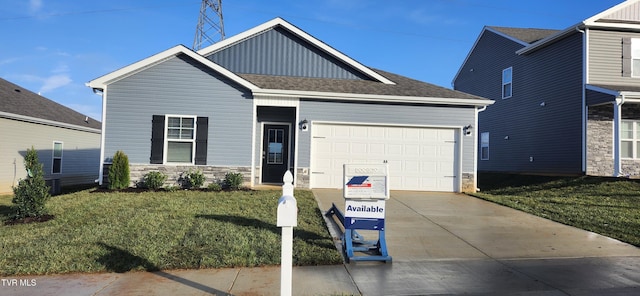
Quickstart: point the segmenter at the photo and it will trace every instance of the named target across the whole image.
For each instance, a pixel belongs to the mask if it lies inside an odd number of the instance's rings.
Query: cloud
[[[45,93],[67,85],[71,83],[72,79],[68,75],[64,74],[58,74],[56,75],[50,76],[44,79],[44,82],[41,88],[40,87],[39,93]]]
[[[39,11],[40,11],[43,6],[43,1],[41,0],[29,0],[29,9],[31,13],[35,13]]]

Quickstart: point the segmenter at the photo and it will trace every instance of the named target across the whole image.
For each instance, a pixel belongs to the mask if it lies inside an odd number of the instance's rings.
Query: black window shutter
[[[632,58],[631,47],[631,38],[623,38],[622,41],[622,76],[625,77],[631,77],[632,67],[632,61],[631,56]]]
[[[165,125],[165,115],[153,115],[152,124],[151,150],[150,163],[153,164],[163,164],[164,133]]]
[[[196,128],[196,138],[195,161],[195,165],[207,165],[207,153],[208,131],[208,117],[197,117]]]

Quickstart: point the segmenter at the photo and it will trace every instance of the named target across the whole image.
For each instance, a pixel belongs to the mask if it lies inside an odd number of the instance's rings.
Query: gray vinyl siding
[[[252,109],[253,105],[250,92],[238,86],[233,82],[213,71],[204,67],[186,56],[182,55],[168,60],[109,85],[106,91],[105,146],[105,158],[111,158],[117,150],[123,150],[132,164],[146,164],[150,163],[152,116],[166,114],[204,116],[209,118],[207,156],[207,165],[226,166],[251,166]]]
[[[0,146],[0,194],[12,193],[11,186],[16,185],[19,180],[26,178],[27,173],[24,167],[24,159],[27,149],[35,148],[38,153],[39,160],[43,165],[43,171],[46,179],[56,178],[61,180],[61,185],[66,186],[84,184],[92,184],[98,179],[100,152],[100,132],[82,131],[3,118],[0,118],[0,138],[3,142]],[[54,141],[63,142],[63,152],[61,173],[52,175],[52,153]]]
[[[523,46],[489,32],[484,33],[454,83],[455,89],[495,100],[495,103],[479,114],[479,133],[490,132],[489,160],[478,160],[478,171],[579,174],[582,170],[582,35],[577,33],[546,47],[526,55],[517,56],[514,52]],[[513,66],[513,97],[506,99],[501,98],[502,70]]]
[[[607,31],[591,29],[588,31],[589,41],[589,84],[596,84],[617,85],[636,86],[640,84],[640,77],[624,77],[622,71],[623,64],[622,61],[622,38],[640,38],[640,33],[612,31]]]
[[[311,122],[316,121],[323,121],[347,123],[366,123],[380,125],[388,124],[393,125],[420,125],[432,127],[462,127],[474,123],[475,113],[475,108],[434,106],[367,104],[323,101],[301,100],[299,118],[305,118]],[[462,137],[462,172],[474,172],[474,133],[471,135]],[[308,132],[299,132],[298,167],[310,167],[311,130],[313,126],[312,124]]]
[[[336,59],[297,37],[280,27],[276,27],[244,41],[209,55],[207,58],[229,70],[235,73],[255,74],[323,78],[352,79],[367,79],[366,76],[353,69]]]

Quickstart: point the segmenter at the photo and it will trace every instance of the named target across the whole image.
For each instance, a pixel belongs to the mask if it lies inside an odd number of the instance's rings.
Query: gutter
[[[479,107],[486,106],[493,104],[494,100],[454,98],[422,97],[400,96],[361,94],[338,93],[326,92],[304,91],[281,90],[275,89],[261,89],[253,91],[253,95],[257,97],[264,96],[274,96],[286,98],[293,98],[297,99],[302,98],[313,99],[336,100],[334,101],[377,102],[412,103],[417,104],[435,104],[448,105],[471,106],[475,106]]]

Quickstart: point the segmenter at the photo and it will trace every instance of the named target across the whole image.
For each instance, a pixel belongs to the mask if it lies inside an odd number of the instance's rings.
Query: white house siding
[[[24,168],[24,157],[27,149],[34,147],[38,152],[38,157],[43,166],[45,178],[60,178],[62,186],[85,184],[93,184],[98,177],[100,133],[96,132],[81,131],[58,127],[15,120],[0,117],[0,138],[2,142],[0,146],[0,194],[12,193],[12,186],[16,185],[19,180],[26,177],[26,172]],[[61,174],[52,174],[52,150],[54,141],[63,142],[63,154]]]

